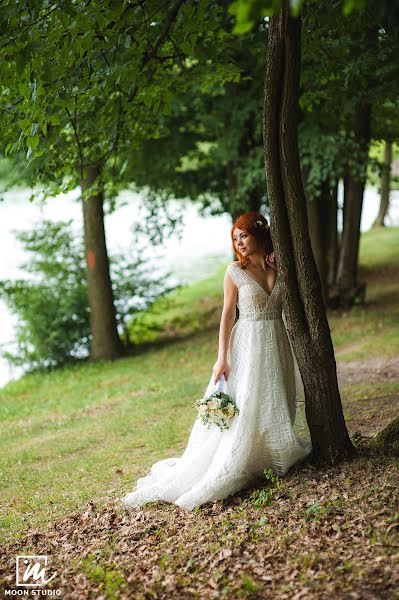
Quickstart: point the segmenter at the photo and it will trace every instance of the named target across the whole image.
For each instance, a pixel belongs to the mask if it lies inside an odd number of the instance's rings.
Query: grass
[[[329,313],[329,320],[334,346],[338,351],[337,360],[341,361],[377,357],[381,356],[392,357],[399,355],[399,338],[398,334],[399,316],[399,282],[397,265],[399,254],[399,228],[376,228],[362,235],[360,246],[360,279],[367,281],[366,296],[366,304],[353,307],[351,311]]]
[[[140,323],[141,331],[145,330],[145,319],[163,330],[163,335],[147,338],[153,343],[133,356],[113,363],[82,364],[49,373],[28,375],[0,390],[0,418],[3,425],[0,468],[3,501],[0,513],[0,539],[22,535],[28,528],[39,528],[91,500],[103,502],[110,498],[118,498],[132,489],[135,481],[156,460],[174,455],[179,456],[184,448],[196,414],[193,403],[204,391],[210,378],[218,347],[217,327],[221,310],[223,265],[216,274],[205,280],[176,291],[169,297],[167,307],[162,299]],[[387,281],[383,274],[393,268],[399,239],[399,228],[370,231],[362,236],[361,253],[362,272],[369,277],[368,294],[369,304],[338,315],[329,315],[334,344],[339,353],[339,360],[397,355],[399,310],[394,301],[399,292],[399,282],[391,277]],[[368,391],[359,386],[349,394],[384,394],[390,385],[397,391],[393,383]],[[242,588],[250,592],[251,584],[247,581]],[[173,338],[173,343],[164,343],[167,337]],[[268,497],[258,500],[267,503]]]
[[[360,279],[367,281],[366,304],[354,306],[350,311],[329,312],[328,316],[334,346],[338,351],[337,360],[342,361],[382,356],[393,357],[399,354],[399,337],[396,332],[399,321],[399,280],[391,275],[396,266],[399,254],[399,228],[376,228],[362,235],[360,246]],[[131,327],[131,338],[137,343],[159,342],[189,335],[201,330],[216,328],[219,322],[223,298],[222,281],[226,265],[222,265],[215,274],[203,281],[181,288],[155,303],[150,311],[138,317]]]
[[[397,227],[377,227],[361,235],[360,243],[360,269],[361,273],[367,273],[375,269],[381,269],[393,266],[397,266],[399,250],[399,231]]]
[[[117,600],[121,591],[122,591],[125,583],[125,578],[122,572],[118,569],[117,565],[112,565],[105,568],[98,564],[96,557],[90,557],[90,556],[82,560],[82,573],[87,577],[89,581],[99,586],[99,590],[103,593],[108,600]]]
[[[9,530],[15,535],[29,527],[43,526],[49,518],[56,518],[88,500],[129,491],[133,481],[148,465],[164,455],[180,454],[196,412],[192,405],[210,376],[209,359],[217,350],[217,339],[204,333],[198,335],[195,340],[182,340],[163,348],[154,349],[134,357],[107,364],[88,364],[43,375],[30,375],[7,386],[0,392],[0,418],[5,425],[2,437],[1,471],[2,475],[3,508],[0,513],[0,526],[3,533]],[[134,455],[134,465],[128,462]]]
[[[209,329],[216,326],[219,322],[223,298],[223,277],[225,270],[225,265],[221,265],[216,271],[206,279],[182,287],[156,301],[149,310],[144,313],[138,313],[135,319],[130,324],[129,331],[131,340],[136,344],[140,344],[190,335],[205,328]]]

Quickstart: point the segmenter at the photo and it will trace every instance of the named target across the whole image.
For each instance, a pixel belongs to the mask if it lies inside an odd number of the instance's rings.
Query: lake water
[[[201,279],[213,272],[215,266],[231,258],[230,232],[231,221],[229,216],[200,216],[195,203],[185,202],[183,214],[184,224],[181,238],[173,233],[162,246],[153,250],[143,238],[136,239],[131,230],[133,224],[139,218],[142,202],[140,196],[130,192],[122,192],[119,198],[120,208],[105,217],[105,224],[108,249],[110,253],[128,249],[132,244],[140,244],[140,249],[148,259],[156,255],[158,263],[173,274],[175,280],[182,283]],[[3,193],[3,200],[0,204],[0,244],[2,260],[0,262],[0,279],[13,279],[25,276],[19,267],[27,258],[12,231],[32,230],[45,219],[56,221],[73,219],[73,227],[78,235],[82,229],[82,217],[78,191],[49,200],[45,204],[29,203],[30,190],[20,189]],[[373,188],[367,188],[364,201],[361,230],[365,231],[370,228],[378,212],[379,200],[377,191]],[[0,345],[6,347],[13,343],[15,320],[4,303],[0,301]],[[0,359],[0,386],[21,374],[23,370],[10,367],[6,361]],[[390,212],[386,221],[387,225],[399,225],[399,191],[392,192]],[[181,203],[171,203],[171,210],[175,212]]]
[[[157,257],[157,264],[172,274],[173,281],[183,283],[201,279],[214,271],[216,265],[228,260],[232,254],[229,238],[231,221],[228,215],[205,217],[200,215],[194,203],[170,202],[170,210],[175,213],[184,205],[181,235],[171,234],[163,245],[154,249],[143,236],[137,238],[132,233],[131,229],[136,220],[142,218],[142,202],[140,196],[130,192],[122,192],[118,200],[121,206],[116,211],[105,216],[105,225],[108,250],[110,254],[126,250],[133,245],[148,259]],[[15,236],[14,231],[33,230],[45,219],[54,221],[73,220],[73,230],[80,236],[83,228],[81,204],[78,191],[51,199],[43,204],[29,202],[30,190],[14,190],[3,194],[3,200],[0,204],[0,244],[2,260],[0,262],[0,280],[25,277],[20,265],[28,258]],[[4,348],[12,346],[16,321],[4,303],[0,300],[0,345]],[[5,360],[0,359],[0,387],[10,380],[21,375],[22,369],[9,366]]]

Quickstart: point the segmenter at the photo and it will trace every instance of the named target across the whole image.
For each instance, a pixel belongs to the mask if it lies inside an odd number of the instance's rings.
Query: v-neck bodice
[[[270,294],[266,291],[262,285],[253,277],[249,273],[247,270],[241,268],[241,267],[237,267],[252,280],[254,281],[257,286],[264,291],[265,294],[270,298],[272,295],[274,291],[275,285],[274,286],[273,289]],[[278,272],[276,277],[275,284],[277,283],[277,282]]]
[[[270,294],[248,273],[239,267],[236,261],[228,265],[227,271],[238,289],[237,305],[240,313],[240,318],[251,320],[259,320],[281,318],[282,307],[279,275],[277,275],[274,287]]]

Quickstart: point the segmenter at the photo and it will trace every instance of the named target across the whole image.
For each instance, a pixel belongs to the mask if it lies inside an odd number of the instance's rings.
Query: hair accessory
[[[268,224],[266,222],[266,224],[262,221],[261,220],[257,220],[256,222],[255,220],[255,226],[259,229],[269,230],[270,228]]]

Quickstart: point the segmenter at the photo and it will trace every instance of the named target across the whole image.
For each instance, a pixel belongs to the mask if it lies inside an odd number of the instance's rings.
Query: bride
[[[283,321],[281,291],[269,227],[266,219],[259,212],[249,212],[240,216],[233,225],[231,233],[233,248],[238,260],[228,265],[224,279],[224,304],[220,322],[218,358],[213,368],[213,373],[205,392],[205,397],[210,396],[223,379],[225,393],[235,400],[240,412],[234,416],[228,430],[221,430],[213,423],[209,429],[198,418],[194,422],[185,451],[180,457],[161,460],[155,463],[148,474],[137,481],[136,489],[122,498],[124,506],[137,507],[154,500],[169,501],[189,511],[205,503],[222,499],[252,485],[262,477],[263,471],[268,468],[281,477],[296,463],[305,459],[312,449],[309,432],[304,414],[303,386]],[[234,324],[237,305],[240,317]]]

